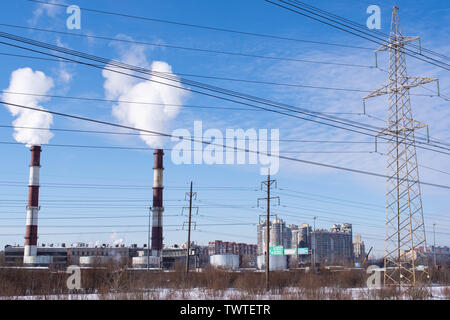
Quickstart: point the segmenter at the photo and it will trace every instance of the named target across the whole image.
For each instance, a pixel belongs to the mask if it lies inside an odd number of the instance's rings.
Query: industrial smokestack
[[[27,209],[26,226],[24,253],[24,263],[34,263],[37,255],[37,232],[38,222],[39,200],[39,187],[40,165],[40,161],[41,147],[35,145],[31,147],[31,157],[29,181],[29,193]]]
[[[162,149],[155,149],[154,153],[155,157],[154,162],[154,172],[153,195],[153,203],[152,210],[153,214],[152,229],[152,241],[151,248],[154,255],[159,256],[163,247],[163,222],[162,215],[164,210],[163,205],[163,157],[164,153]]]

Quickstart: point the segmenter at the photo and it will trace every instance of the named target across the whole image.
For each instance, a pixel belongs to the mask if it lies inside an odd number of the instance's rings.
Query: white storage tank
[[[147,263],[149,263],[149,267],[152,268],[159,268],[160,266],[160,257],[154,256],[149,256],[151,257],[145,256],[139,256],[137,257],[133,257],[132,260],[132,266],[135,268],[147,268]]]
[[[220,267],[235,270],[239,268],[239,255],[229,254],[223,254],[219,255],[214,255],[210,256],[210,264],[215,267]]]
[[[269,258],[269,270],[283,270],[287,269],[287,256],[283,255],[270,255]],[[265,255],[259,255],[261,256],[257,256],[257,268],[261,270],[266,268],[265,267]]]

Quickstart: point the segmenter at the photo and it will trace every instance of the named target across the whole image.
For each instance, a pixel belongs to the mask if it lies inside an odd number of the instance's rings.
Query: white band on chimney
[[[24,250],[24,256],[36,256],[37,254],[37,246],[35,245],[25,245]]]
[[[157,168],[155,169],[154,170],[154,178],[153,187],[163,187],[163,169]]]
[[[164,208],[153,208],[152,226],[155,227],[160,227],[163,225],[162,222],[163,215],[162,214],[164,210]]]
[[[29,182],[29,186],[39,186],[39,179],[40,171],[40,167],[36,166],[31,166],[30,169]]]
[[[39,208],[37,207],[27,207],[26,225],[38,225],[38,214]]]

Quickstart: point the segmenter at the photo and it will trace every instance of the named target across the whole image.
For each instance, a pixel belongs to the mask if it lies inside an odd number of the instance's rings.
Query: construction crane
[[[369,255],[373,248],[373,245],[369,250],[364,259],[362,263],[362,265],[363,267],[365,263],[369,256]]]

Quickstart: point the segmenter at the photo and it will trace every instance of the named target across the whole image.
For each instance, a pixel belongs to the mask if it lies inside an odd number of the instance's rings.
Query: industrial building
[[[149,261],[152,268],[173,269],[177,262],[184,264],[186,257],[186,248],[174,247],[161,249],[162,264],[160,257],[147,255],[148,250],[146,246],[139,247],[135,244],[128,247],[124,245],[118,245],[112,246],[105,244],[98,246],[90,246],[84,243],[77,243],[68,247],[64,244],[59,246],[49,245],[43,245],[37,246],[36,254],[38,262],[41,255],[48,258],[42,263],[35,263],[34,266],[41,266],[46,267],[51,266],[57,268],[64,268],[70,265],[91,266],[96,264],[115,263],[126,263],[134,267],[147,267]],[[23,264],[24,247],[6,245],[4,251],[4,255],[5,263],[9,265],[19,265]],[[200,267],[205,266],[209,260],[207,247],[192,245],[190,260],[193,266]]]
[[[39,202],[39,188],[41,161],[40,163],[42,150],[41,146],[35,145],[30,147],[31,155],[31,160],[29,168],[29,181],[28,186],[29,192],[26,215],[25,243],[23,247],[19,247],[5,246],[5,262],[11,264],[20,264],[19,258],[25,264],[31,266],[39,266],[75,264],[81,264],[90,265],[96,263],[104,263],[112,261],[119,261],[126,258],[138,257],[137,246],[129,248],[122,246],[109,247],[105,244],[102,246],[90,247],[84,244],[76,244],[67,249],[64,244],[59,247],[46,246],[42,244],[39,248],[37,243],[38,235],[38,213],[40,209]],[[141,254],[154,257],[151,261],[161,260],[163,255],[163,214],[164,210],[163,201],[163,159],[164,153],[162,149],[155,149],[154,154],[154,164],[153,173],[154,177],[153,190],[153,205],[151,209],[153,214],[152,220],[151,251],[146,249],[141,250]],[[146,261],[150,261],[150,259],[141,259],[140,262]],[[161,262],[155,264],[159,267]],[[148,241],[150,244],[150,234]]]
[[[34,260],[34,266],[47,266],[50,264],[54,266],[66,266],[68,262],[68,248],[62,247],[46,246],[36,247],[36,254]],[[21,265],[22,263],[29,264],[24,261],[24,256],[25,250],[24,246],[14,246],[6,245],[4,251],[4,259],[6,264],[11,265]],[[40,257],[46,257],[41,260]]]

